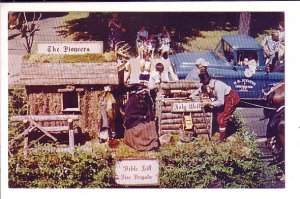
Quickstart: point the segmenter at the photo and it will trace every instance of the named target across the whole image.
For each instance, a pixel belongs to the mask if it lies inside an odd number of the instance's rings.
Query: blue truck
[[[213,51],[197,52],[186,52],[170,55],[171,62],[180,80],[199,81],[198,72],[195,62],[199,58],[203,58],[210,63],[208,67],[208,72],[213,78],[221,80],[232,87],[239,95],[241,99],[250,100],[262,100],[264,96],[263,91],[268,89],[273,85],[284,80],[284,71],[277,70],[277,72],[266,72],[266,67],[263,49],[260,43],[252,37],[244,35],[224,35],[219,42]],[[252,63],[252,69],[249,65],[245,65],[245,62]]]

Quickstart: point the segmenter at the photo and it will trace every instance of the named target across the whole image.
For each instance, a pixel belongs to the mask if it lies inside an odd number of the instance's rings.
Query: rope
[[[278,110],[276,108],[266,107],[268,106],[263,106],[256,104],[251,103],[241,100],[240,101],[240,102],[250,105],[257,107],[263,108],[271,110]]]

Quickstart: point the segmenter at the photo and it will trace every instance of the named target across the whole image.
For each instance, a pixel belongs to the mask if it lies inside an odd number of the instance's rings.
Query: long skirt
[[[134,127],[125,131],[124,138],[125,144],[139,151],[148,151],[159,147],[158,136],[156,132],[155,122],[151,121],[147,123],[141,123]]]

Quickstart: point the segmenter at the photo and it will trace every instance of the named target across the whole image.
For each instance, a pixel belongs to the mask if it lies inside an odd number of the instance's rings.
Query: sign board
[[[71,42],[38,42],[36,43],[37,47],[37,53],[41,54],[78,54],[97,53],[103,53],[103,42],[101,41],[92,41],[94,42],[88,41],[75,41]]]
[[[199,112],[201,109],[201,105],[200,101],[196,101],[192,102],[176,102],[172,103],[172,112]]]
[[[157,159],[126,159],[124,160],[120,160],[116,162],[115,169],[115,179],[116,183],[121,185],[136,186],[143,186],[158,185],[159,183],[159,160]]]

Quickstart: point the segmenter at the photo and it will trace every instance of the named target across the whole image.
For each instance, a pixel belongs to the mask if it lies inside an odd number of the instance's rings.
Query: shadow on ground
[[[157,34],[162,26],[167,26],[171,34],[172,40],[174,42],[179,42],[184,43],[186,42],[185,38],[194,36],[201,37],[201,31],[206,31],[223,30],[230,31],[238,29],[239,19],[239,13],[235,12],[229,13],[206,13],[184,12],[164,12],[160,13],[156,12],[143,12],[145,13],[137,12],[123,12],[119,14],[120,21],[127,31],[122,35],[122,39],[134,46],[137,32],[142,25],[145,25],[150,34]],[[87,18],[76,19],[67,22],[65,26],[58,27],[58,33],[65,37],[72,35],[73,40],[86,40],[107,41],[109,30],[107,26],[111,15],[111,13],[107,13],[91,12]],[[261,34],[264,30],[272,28],[276,30],[278,22],[283,19],[283,13],[278,12],[276,13],[261,13],[257,12],[252,14],[251,32],[251,36],[255,37],[259,34]]]

